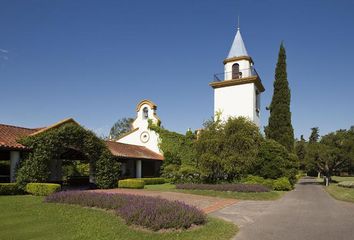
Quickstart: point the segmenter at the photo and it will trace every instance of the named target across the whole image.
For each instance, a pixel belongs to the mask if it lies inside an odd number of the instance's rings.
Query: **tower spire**
[[[240,19],[238,15],[238,22],[237,29],[239,32],[240,28]]]
[[[227,58],[237,57],[242,56],[248,56],[248,54],[244,43],[240,32],[240,28],[239,17],[238,18],[238,25],[236,34],[230,50]]]

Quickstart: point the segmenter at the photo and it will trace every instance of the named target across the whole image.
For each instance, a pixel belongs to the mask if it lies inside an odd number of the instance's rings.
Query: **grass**
[[[328,193],[333,197],[338,200],[350,202],[353,202],[354,204],[354,189],[352,188],[348,188],[340,187],[336,184],[331,184],[330,186],[326,187],[325,188]]]
[[[180,231],[157,233],[139,230],[128,227],[121,218],[117,217],[114,213],[97,209],[85,208],[78,206],[61,204],[43,203],[43,197],[27,196],[0,196],[0,205],[2,222],[0,220],[1,239],[22,240],[32,239],[41,240],[60,240],[64,239],[73,240],[94,240],[98,239],[103,240],[134,240],[141,239],[148,240],[171,239],[186,240],[199,239],[203,240],[212,239],[229,239],[237,233],[237,227],[231,223],[221,220],[213,218],[208,218],[208,222],[205,226],[185,231]]]
[[[354,181],[354,177],[347,177],[333,176],[332,179],[338,182],[347,181]]]
[[[277,191],[263,192],[257,193],[233,192],[216,191],[210,190],[187,190],[177,189],[176,190],[175,185],[168,183],[164,184],[154,185],[147,185],[146,184],[145,189],[149,190],[158,191],[169,191],[185,193],[192,194],[207,196],[219,197],[224,198],[230,198],[244,200],[275,200],[281,198],[284,194],[285,192]]]

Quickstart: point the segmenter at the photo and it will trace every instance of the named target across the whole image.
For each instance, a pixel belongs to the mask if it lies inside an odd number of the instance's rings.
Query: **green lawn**
[[[152,185],[147,185],[146,184],[145,189],[149,190],[162,191],[171,191],[185,193],[200,195],[217,197],[226,198],[230,198],[244,200],[275,200],[281,198],[284,194],[285,192],[276,191],[257,193],[232,192],[227,192],[208,190],[187,190],[177,189],[176,190],[175,185],[167,183],[166,184]]]
[[[330,184],[330,186],[326,187],[325,188],[328,193],[333,197],[338,200],[340,200],[354,203],[354,189],[352,188],[348,188],[340,187],[336,184]]]
[[[332,179],[338,182],[347,181],[354,181],[354,177],[347,177],[333,176]]]
[[[54,240],[60,239],[65,240],[81,239],[84,240],[109,240],[113,239],[136,240],[142,239],[147,240],[157,239],[176,239],[180,240],[189,239],[229,239],[236,234],[237,230],[236,226],[230,223],[211,217],[206,225],[192,230],[157,233],[134,229],[126,225],[121,218],[117,217],[113,212],[109,212],[97,209],[85,208],[78,206],[59,204],[43,203],[43,197],[25,196],[0,196],[0,203],[1,215],[0,228],[1,230],[0,239],[19,240],[30,240],[28,239],[45,240],[49,239]]]

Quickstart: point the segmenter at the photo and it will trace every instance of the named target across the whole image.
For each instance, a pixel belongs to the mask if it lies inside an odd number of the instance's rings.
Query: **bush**
[[[266,179],[277,179],[283,177],[287,177],[292,185],[296,183],[297,164],[297,160],[295,154],[289,154],[285,148],[285,147],[273,140],[267,139],[261,144],[258,154],[256,163],[254,167],[254,171],[253,172],[257,175],[262,177]]]
[[[118,187],[121,188],[140,189],[143,189],[145,185],[145,184],[144,180],[138,179],[126,179],[124,180],[119,180],[118,183]]]
[[[193,225],[200,225],[206,223],[206,215],[201,210],[178,201],[169,201],[164,199],[152,197],[123,194],[109,194],[94,192],[72,191],[68,191],[66,192],[59,192],[46,197],[45,201],[50,202],[72,204],[88,207],[96,207],[106,209],[112,209],[116,210],[116,213],[125,220],[127,224],[133,224],[148,228],[155,231],[162,229],[185,229],[190,227]]]
[[[169,182],[176,183],[180,177],[179,172],[179,170],[180,166],[175,164],[171,164],[167,165],[164,164],[162,168],[162,175],[166,180],[167,178]]]
[[[0,183],[0,195],[16,195],[23,194],[23,192],[18,186],[16,183]]]
[[[96,163],[96,183],[99,188],[105,189],[117,187],[117,181],[119,176],[120,168],[120,164],[114,157],[110,152],[109,150],[105,149],[104,149],[100,157]]]
[[[262,185],[256,184],[176,184],[176,189],[197,190],[207,190],[222,191],[243,192],[268,192],[271,190],[267,187]]]
[[[46,183],[28,183],[26,186],[26,192],[27,192],[33,195],[40,196],[47,196],[53,193],[57,192],[61,190],[61,188],[60,184]]]
[[[273,189],[279,191],[287,191],[292,190],[292,186],[290,182],[287,177],[281,177],[283,178],[279,178],[275,180],[274,179],[273,185]]]
[[[146,186],[147,185],[151,185],[162,184],[166,183],[166,180],[163,178],[140,178],[140,180],[143,180]]]
[[[201,175],[198,169],[192,166],[190,166],[186,165],[188,166],[181,166],[178,173],[179,179],[177,179],[177,182],[180,183],[200,183],[201,181]]]
[[[257,176],[249,175],[246,177],[241,179],[240,183],[251,184],[258,184],[263,185],[271,189],[273,189],[273,184],[274,180],[272,179],[264,179],[263,177]]]
[[[343,181],[339,183],[338,182],[338,186],[348,188],[354,188],[354,181]]]

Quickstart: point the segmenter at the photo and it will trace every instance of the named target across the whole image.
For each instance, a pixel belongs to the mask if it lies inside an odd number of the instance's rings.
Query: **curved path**
[[[212,215],[234,222],[240,227],[240,231],[235,238],[237,240],[299,240],[335,240],[350,240],[354,239],[354,203],[348,203],[335,200],[325,192],[322,186],[317,184],[315,179],[302,179],[296,186],[295,190],[288,193],[281,199],[276,201],[242,201],[212,213]]]

